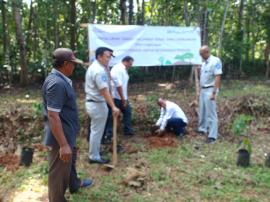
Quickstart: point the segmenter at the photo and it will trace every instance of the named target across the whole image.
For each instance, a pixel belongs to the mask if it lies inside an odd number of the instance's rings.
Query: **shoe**
[[[112,144],[112,140],[110,139],[103,139],[101,142],[102,145],[107,145]]]
[[[176,136],[177,139],[181,141],[182,141],[185,135],[186,134],[180,134]]]
[[[96,163],[97,164],[106,164],[110,162],[110,160],[105,159],[101,158],[96,160],[89,159],[89,163],[92,164]]]
[[[81,183],[80,188],[84,188],[89,187],[93,185],[94,181],[90,179],[85,179],[81,181]]]
[[[205,135],[207,133],[205,132],[200,130],[196,130],[195,132],[201,135]]]
[[[88,188],[92,186],[94,183],[94,181],[90,179],[84,179],[86,180],[82,180],[80,186],[80,187],[75,190],[72,190],[71,188],[70,193],[72,194],[76,193],[81,188],[87,188],[88,186]]]
[[[211,144],[215,143],[216,139],[214,138],[208,138],[206,141],[207,144]]]
[[[117,153],[124,153],[124,151],[125,151],[123,146],[119,145],[117,145]],[[112,152],[113,152],[113,147],[111,147],[109,151]]]
[[[123,134],[128,137],[128,136],[131,137],[135,135],[133,132],[131,132]]]

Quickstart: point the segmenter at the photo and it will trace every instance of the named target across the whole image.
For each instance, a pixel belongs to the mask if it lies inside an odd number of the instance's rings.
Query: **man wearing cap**
[[[51,72],[46,78],[42,88],[42,92],[44,108],[44,113],[46,121],[45,126],[45,144],[50,148],[48,157],[49,163],[49,178],[48,180],[49,202],[62,202],[67,201],[64,195],[68,186],[71,193],[77,192],[79,188],[90,186],[92,185],[92,180],[80,180],[77,175],[76,168],[76,159],[77,155],[76,146],[76,136],[79,130],[78,113],[76,103],[76,96],[72,84],[72,82],[68,77],[72,75],[76,63],[77,64],[82,64],[82,61],[76,58],[71,50],[66,48],[57,48],[53,54],[53,65],[54,67]]]
[[[188,120],[185,114],[181,108],[175,103],[161,98],[159,98],[157,102],[158,106],[162,108],[161,109],[160,116],[155,125],[155,126],[160,128],[155,131],[155,132],[160,135],[166,131],[169,132],[173,132],[176,136],[176,137],[180,139],[184,136],[185,128],[188,122]]]
[[[132,112],[131,107],[128,100],[128,82],[129,80],[128,69],[132,67],[134,60],[131,56],[125,56],[120,63],[116,64],[111,70],[111,74],[113,86],[112,95],[113,96],[115,105],[120,109],[123,115],[123,127],[124,135],[129,136],[133,136],[134,132],[131,126],[131,120]],[[109,140],[112,138],[112,122],[113,122],[112,118],[109,113],[104,136],[104,141]]]
[[[108,110],[107,103],[111,108],[114,116],[118,116],[120,111],[115,105],[111,96],[111,83],[110,73],[108,67],[109,62],[113,51],[110,49],[105,47],[101,47],[96,50],[95,55],[96,59],[87,70],[85,78],[86,105],[86,110],[91,120],[91,132],[89,144],[89,163],[107,164],[110,161],[105,159],[100,155],[100,149],[101,139],[105,129],[105,126],[108,115]]]
[[[219,58],[211,55],[209,46],[202,46],[200,49],[200,54],[204,61],[203,61],[200,72],[200,87],[199,110],[199,122],[197,132],[201,134],[205,134],[208,133],[208,137],[205,143],[214,143],[218,136],[218,118],[216,108],[216,100],[221,81],[222,68],[222,64]]]

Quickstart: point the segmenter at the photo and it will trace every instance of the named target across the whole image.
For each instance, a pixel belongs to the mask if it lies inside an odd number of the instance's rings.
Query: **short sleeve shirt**
[[[59,72],[54,69],[46,78],[42,87],[42,93],[44,109],[44,115],[46,119],[45,126],[45,144],[49,146],[59,146],[53,134],[48,121],[48,110],[58,112],[66,139],[70,146],[73,147],[76,145],[76,137],[79,130],[78,112],[76,102],[76,95],[71,83],[69,79]]]
[[[221,75],[222,73],[222,65],[221,60],[217,57],[211,55],[207,60],[203,62],[201,69],[200,78],[200,85],[201,87],[205,87],[214,86],[215,80],[215,76],[217,75]]]
[[[123,91],[123,95],[126,101],[127,99],[128,101],[128,86],[129,76],[127,71],[126,68],[122,62],[118,64],[114,65],[111,71],[111,75],[113,82],[113,89],[112,93],[113,97],[120,100],[121,99],[116,88],[120,86],[122,87]]]
[[[109,89],[109,85],[110,79],[108,75],[105,70],[105,67],[101,65],[98,61],[94,61],[87,70],[85,77],[85,86],[86,100],[91,100],[99,102],[101,101],[105,101],[104,97],[100,94],[100,90],[107,88]]]

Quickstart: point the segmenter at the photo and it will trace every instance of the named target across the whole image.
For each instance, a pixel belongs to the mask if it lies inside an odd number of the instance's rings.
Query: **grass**
[[[95,186],[90,189],[81,190],[78,194],[68,195],[69,201],[80,202],[86,202],[90,201],[105,202],[109,201],[116,202],[124,202],[129,201],[133,202],[194,201],[261,201],[269,201],[270,195],[270,179],[269,168],[263,167],[264,155],[270,145],[269,136],[258,133],[258,136],[252,138],[252,142],[254,146],[252,156],[251,166],[248,168],[240,168],[236,166],[237,152],[238,145],[221,138],[216,144],[210,145],[203,144],[204,137],[188,137],[179,143],[179,147],[153,149],[148,147],[145,139],[139,134],[145,131],[139,131],[138,138],[122,140],[122,142],[127,143],[139,151],[131,154],[124,153],[119,156],[119,166],[111,172],[102,171],[100,167],[96,165],[89,165],[86,161],[88,149],[88,145],[85,138],[79,137],[78,144],[80,148],[80,154],[78,160],[78,169],[79,173],[82,178],[90,177],[95,180]],[[43,196],[47,191],[46,187],[47,181],[47,163],[44,159],[44,153],[39,153],[40,158],[34,162],[30,168],[21,168],[14,173],[7,171],[0,167],[0,191],[9,193],[11,197],[8,201],[19,196],[23,193],[31,190]],[[233,98],[237,96],[252,94],[262,96],[268,100],[270,93],[270,88],[259,82],[254,83],[252,82],[228,81],[223,83],[223,88],[220,95],[221,99]],[[141,162],[145,163],[143,168],[146,175],[145,185],[141,188],[137,189],[125,186],[122,182],[128,167],[133,167]],[[165,93],[169,95],[169,99],[181,99],[183,96],[182,91],[176,91],[180,94],[175,98],[176,90],[165,90],[161,88],[156,88],[157,94]],[[145,91],[147,102],[154,102],[157,97],[152,89]],[[30,93],[34,100],[39,100],[37,91]],[[193,96],[194,93],[188,88],[186,96]],[[80,105],[83,104],[83,100],[79,100]],[[40,198],[32,201],[42,201]],[[8,97],[2,98],[1,99],[9,100]]]

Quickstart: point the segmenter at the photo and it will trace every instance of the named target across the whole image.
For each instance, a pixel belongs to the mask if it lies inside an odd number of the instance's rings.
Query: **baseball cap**
[[[74,63],[83,65],[83,61],[77,58],[76,58],[74,53],[71,49],[65,48],[56,48],[58,49],[54,50],[53,55],[53,59],[59,61],[69,61],[74,62]]]

